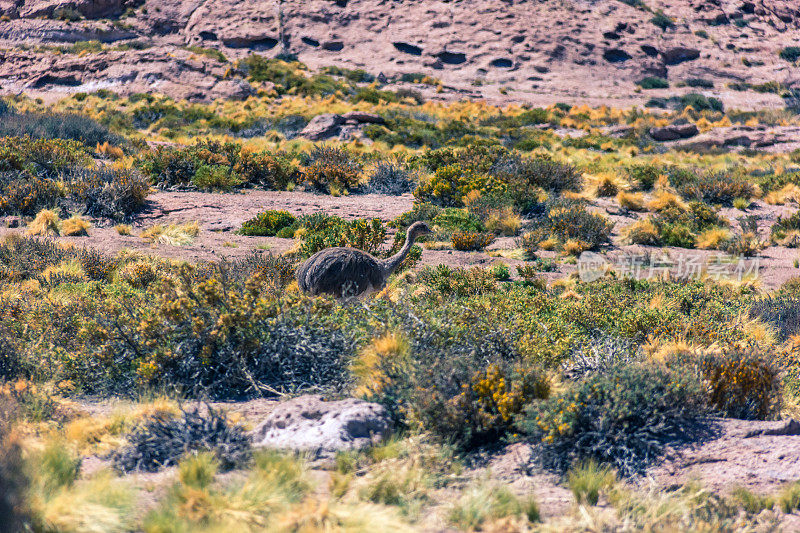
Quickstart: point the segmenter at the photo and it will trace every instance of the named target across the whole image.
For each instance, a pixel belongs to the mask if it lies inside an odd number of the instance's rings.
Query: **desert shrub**
[[[90,165],[90,159],[83,145],[77,141],[56,139],[41,139],[2,137],[0,141],[0,172],[25,170],[34,176],[42,178],[54,178],[59,171],[74,166],[86,166]]]
[[[382,161],[376,164],[369,174],[369,180],[365,188],[365,192],[373,193],[397,195],[408,193],[413,191],[417,182],[417,176],[403,165],[400,161],[394,160]]]
[[[101,168],[89,169],[73,167],[60,174],[60,180],[66,185],[66,207],[76,209],[89,216],[100,218],[108,218],[116,220],[125,220],[138,212],[145,206],[147,197],[150,192],[150,186],[145,177],[131,169],[119,169]]]
[[[386,229],[379,219],[359,219],[351,221],[346,221],[337,217],[328,217],[328,222],[318,228],[306,227],[306,231],[302,235],[302,242],[298,254],[303,257],[309,257],[320,250],[331,247],[351,247],[360,249],[377,255],[386,235]]]
[[[690,93],[681,97],[680,98],[680,105],[684,108],[691,107],[696,111],[709,111],[724,112],[724,107],[723,102],[717,98],[713,97],[707,97],[699,93]]]
[[[800,210],[787,217],[779,216],[777,221],[771,226],[771,238],[773,242],[777,242],[786,238],[788,234],[794,231],[800,231]]]
[[[652,189],[659,176],[662,174],[662,170],[658,167],[653,165],[633,165],[626,168],[628,178],[634,187],[638,190],[648,191]]]
[[[558,193],[566,190],[579,191],[583,185],[583,178],[577,168],[569,164],[561,163],[545,157],[525,158],[513,153],[499,159],[493,166],[491,173],[496,176],[498,180],[514,185],[518,183],[517,179],[530,188],[538,187],[545,190]]]
[[[297,168],[288,156],[282,152],[254,151],[244,149],[238,143],[209,141],[179,148],[163,146],[144,151],[135,161],[136,166],[160,188],[185,187],[192,185],[202,188],[218,188],[227,189],[242,186],[282,190],[297,177]]]
[[[430,224],[436,227],[436,232],[453,232],[457,231],[466,232],[484,232],[486,229],[480,219],[463,209],[453,208],[446,208],[437,214],[430,220]]]
[[[657,10],[654,15],[650,20],[650,22],[658,27],[663,31],[664,31],[675,26],[675,24],[672,18],[668,16],[661,10]]]
[[[712,208],[701,202],[691,202],[687,205],[676,203],[665,203],[656,216],[650,216],[637,222],[625,229],[626,238],[632,243],[646,245],[661,245],[693,248],[697,243],[698,236],[712,229],[724,228],[728,225],[725,220],[718,216]]]
[[[684,81],[685,84],[690,87],[701,88],[707,88],[709,89],[714,87],[714,83],[712,80],[701,78],[689,78]]]
[[[191,181],[193,185],[202,190],[217,191],[226,192],[240,187],[243,183],[239,177],[232,173],[229,167],[220,165],[201,165],[196,171]]]
[[[17,214],[23,216],[32,216],[41,210],[57,205],[62,193],[61,189],[55,180],[32,177],[22,172],[6,172],[0,174],[2,191],[0,197],[0,211],[6,214]]]
[[[152,263],[145,261],[131,261],[118,270],[118,278],[133,287],[143,289],[147,287],[158,279],[158,274]]]
[[[637,85],[643,89],[662,89],[669,88],[669,83],[666,79],[658,77],[646,77],[636,82]]]
[[[663,453],[666,445],[697,438],[697,422],[705,415],[704,400],[700,385],[697,381],[661,368],[642,364],[633,364],[615,368],[606,373],[591,375],[558,396],[530,406],[520,422],[520,429],[541,444],[541,460],[545,466],[559,470],[565,470],[580,461],[592,460],[613,466],[626,476],[640,473]]]
[[[731,238],[722,243],[720,247],[722,250],[732,255],[753,256],[757,254],[768,245],[759,237],[758,233],[757,218],[754,216],[748,216],[739,221],[741,232],[736,234]]]
[[[454,249],[462,251],[471,251],[482,250],[494,240],[494,235],[487,232],[482,233],[478,232],[472,232],[456,231],[452,233],[451,239]]]
[[[800,47],[796,46],[790,46],[784,48],[780,50],[779,55],[780,58],[792,63],[797,62],[800,57]]]
[[[785,341],[794,335],[800,333],[800,298],[794,295],[785,293],[781,294],[771,294],[756,300],[750,306],[748,315],[752,318],[759,318],[763,321],[771,325],[777,332],[781,341]]]
[[[388,224],[402,231],[415,222],[420,221],[428,222],[432,224],[433,219],[443,211],[441,207],[425,202],[415,202],[411,210],[402,214]]]
[[[239,231],[242,235],[255,236],[274,236],[282,229],[291,226],[297,220],[292,214],[286,211],[279,211],[271,210],[260,213],[253,218],[243,223],[242,227]]]
[[[112,454],[114,467],[125,473],[142,471],[153,472],[176,464],[188,454],[206,451],[213,453],[223,469],[227,470],[243,464],[251,458],[250,438],[241,426],[229,422],[224,413],[206,405],[205,413],[197,408],[182,411],[182,415],[176,418],[170,414],[158,414],[147,419],[130,434],[126,437],[126,444]]]
[[[441,264],[434,267],[426,267],[418,272],[418,279],[421,284],[443,295],[467,296],[492,292],[498,288],[493,276],[486,269],[476,268],[467,269],[461,268],[453,268]]]
[[[754,348],[731,348],[718,353],[710,352],[679,354],[673,363],[680,369],[692,373],[707,386],[707,400],[711,408],[722,416],[743,419],[772,419],[780,412],[782,383],[780,377],[780,370],[773,360],[773,355]]]
[[[684,198],[701,201],[713,204],[721,204],[730,206],[735,198],[751,198],[756,192],[754,186],[741,177],[724,173],[703,173],[694,180],[679,187],[679,192]]]
[[[472,188],[471,184],[476,180],[476,175],[457,164],[438,167],[433,175],[421,181],[414,194],[419,201],[432,203],[446,207],[462,207],[465,194]]]
[[[358,187],[361,179],[362,166],[355,155],[345,148],[330,146],[315,146],[308,155],[309,162],[304,171],[306,181],[314,188],[321,191],[331,192],[331,190],[347,191]]]
[[[348,382],[348,360],[354,349],[353,333],[349,331],[329,328],[321,315],[295,317],[292,312],[279,312],[274,299],[265,297],[280,290],[292,277],[280,262],[262,260],[244,266],[240,276],[230,264],[193,269],[184,265],[156,290],[131,299],[100,302],[103,312],[86,325],[87,333],[74,348],[82,351],[87,357],[66,356],[60,362],[63,377],[70,380],[81,390],[129,395],[138,390],[178,390],[190,394],[220,398],[262,395],[316,388],[322,390],[343,390]],[[247,280],[240,279],[253,270]],[[99,358],[87,354],[103,354]]]
[[[530,256],[546,239],[552,239],[562,246],[569,242],[580,243],[583,249],[595,249],[609,241],[613,225],[605,216],[587,212],[583,204],[569,200],[557,200],[549,204],[544,215],[538,221],[537,228],[523,235],[520,240],[520,245]]]
[[[86,116],[75,114],[53,114],[25,113],[21,114],[7,113],[0,124],[0,137],[6,136],[15,137],[28,137],[32,139],[58,139],[73,140],[89,146],[105,143],[119,146],[125,144],[125,139],[118,135],[111,133],[107,127]]]

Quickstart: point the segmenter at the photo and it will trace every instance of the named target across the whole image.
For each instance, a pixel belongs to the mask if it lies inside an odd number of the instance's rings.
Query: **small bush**
[[[370,173],[368,182],[365,188],[365,192],[394,195],[399,195],[412,192],[416,186],[417,180],[417,176],[398,161],[383,161],[376,164]]]
[[[430,224],[434,227],[437,233],[445,233],[458,231],[465,232],[485,232],[486,229],[483,223],[474,215],[462,209],[454,208],[446,208],[430,220]]]
[[[663,31],[664,31],[675,26],[674,22],[671,17],[667,16],[663,11],[657,10],[654,16],[650,20],[650,22],[658,27]]]
[[[89,146],[106,143],[119,146],[126,143],[125,139],[118,135],[111,133],[107,127],[86,116],[74,114],[51,114],[27,113],[21,114],[7,113],[0,122],[0,136],[23,137],[28,137],[32,139],[58,139],[73,140]]]
[[[606,217],[600,214],[589,213],[582,204],[567,200],[557,200],[548,206],[545,216],[540,219],[538,227],[522,238],[523,248],[529,248],[531,253],[535,251],[534,244],[541,246],[541,242],[549,238],[553,239],[563,246],[568,242],[581,243],[584,249],[596,249],[609,241],[614,224]]]
[[[690,87],[701,88],[705,88],[709,89],[714,87],[714,81],[702,78],[689,78],[684,81],[685,84]]]
[[[634,165],[626,168],[628,178],[637,190],[648,191],[652,189],[659,177],[663,172],[661,168],[651,165]]]
[[[192,179],[192,184],[201,190],[218,191],[226,192],[238,188],[244,183],[240,178],[231,172],[230,168],[220,165],[202,165],[196,171]]]
[[[699,176],[693,181],[679,187],[679,192],[684,198],[702,201],[713,204],[722,204],[729,207],[736,198],[752,198],[756,191],[755,187],[740,177],[722,173],[707,173]]]
[[[494,240],[494,235],[490,233],[468,232],[457,231],[452,234],[451,240],[454,248],[461,251],[471,251],[482,250]]]
[[[658,77],[647,77],[635,83],[640,87],[645,90],[654,89],[664,89],[669,88],[669,82],[665,79]]]
[[[796,46],[790,46],[782,49],[779,53],[780,58],[793,63],[797,62],[800,58],[800,47]]]
[[[520,428],[542,444],[542,460],[547,467],[565,470],[577,461],[592,460],[613,466],[626,476],[642,472],[648,464],[658,459],[667,444],[698,437],[696,422],[705,414],[705,404],[699,383],[691,379],[660,368],[638,363],[615,368],[604,374],[593,374],[559,396],[529,407],[525,418],[521,421]]]
[[[770,354],[763,353],[755,349],[729,349],[720,353],[682,354],[676,357],[676,363],[680,368],[692,372],[708,386],[708,405],[723,416],[744,419],[771,419],[777,415],[781,407],[781,395],[782,385],[780,377],[780,370],[774,363]]]
[[[290,226],[294,224],[296,219],[292,214],[286,211],[276,211],[272,210],[260,213],[253,218],[243,223],[242,227],[239,231],[240,234],[250,236],[274,236],[282,229]]]
[[[356,189],[359,185],[361,177],[362,167],[355,156],[350,153],[346,148],[342,148],[327,146],[315,146],[309,155],[310,164],[305,167],[305,180],[314,188],[321,191],[330,192],[335,189],[342,191]]]
[[[112,455],[114,466],[124,473],[140,471],[154,472],[169,466],[175,465],[189,453],[205,451],[212,452],[224,470],[241,465],[252,457],[249,437],[241,427],[230,423],[223,413],[207,406],[205,414],[196,408],[192,410],[184,410],[180,417],[162,414],[147,419],[142,425],[127,436],[127,444]]]

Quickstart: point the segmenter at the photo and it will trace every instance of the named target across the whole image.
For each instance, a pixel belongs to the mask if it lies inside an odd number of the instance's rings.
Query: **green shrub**
[[[400,161],[394,160],[395,161],[381,161],[372,169],[369,176],[369,180],[365,188],[365,192],[382,194],[399,195],[414,191],[417,181],[417,176],[406,168]]]
[[[714,81],[702,78],[689,78],[684,81],[685,84],[690,87],[701,88],[707,88],[709,89],[714,87]]]
[[[705,414],[705,403],[699,383],[678,373],[673,373],[661,368],[642,364],[633,364],[610,369],[607,373],[593,374],[579,382],[557,397],[530,406],[520,424],[520,429],[542,445],[542,460],[546,466],[560,470],[565,470],[580,461],[592,460],[613,466],[626,476],[642,472],[648,465],[659,458],[667,444],[698,437],[697,423]]]
[[[494,235],[490,233],[456,231],[452,233],[451,241],[455,249],[461,251],[471,251],[482,250],[494,240]]]
[[[797,62],[800,57],[800,47],[796,46],[790,46],[782,49],[779,53],[780,58],[793,63]]]
[[[304,172],[306,181],[317,190],[329,192],[333,189],[344,191],[355,189],[360,185],[362,166],[355,155],[345,148],[329,146],[315,146],[308,156],[310,162],[305,168]]]
[[[626,172],[630,181],[637,190],[648,191],[652,189],[656,181],[663,171],[659,167],[652,165],[633,165],[626,168]]]
[[[671,17],[667,16],[663,11],[657,10],[654,16],[650,20],[650,22],[658,27],[663,31],[664,31],[675,26],[674,22]]]
[[[107,127],[86,116],[75,114],[53,114],[25,113],[21,114],[7,113],[0,122],[0,136],[23,137],[29,137],[33,139],[58,139],[73,140],[91,146],[107,142],[113,145],[120,145],[125,144],[125,139],[118,135],[111,133]]]
[[[544,215],[535,229],[522,236],[521,245],[530,255],[534,252],[539,243],[549,238],[554,239],[562,246],[571,241],[585,243],[587,249],[595,249],[610,241],[611,232],[614,224],[606,217],[600,214],[589,213],[581,203],[568,200],[557,200],[548,206]]]
[[[282,229],[290,226],[294,224],[296,219],[293,215],[286,211],[277,211],[271,210],[260,213],[253,218],[245,222],[239,232],[240,234],[250,236],[274,236]]]
[[[736,198],[752,198],[756,191],[753,185],[740,176],[720,172],[718,173],[703,173],[691,182],[686,183],[679,187],[679,192],[684,198],[702,201],[708,203],[730,206]]]
[[[461,268],[452,268],[441,264],[434,267],[426,267],[419,272],[419,282],[441,294],[446,295],[466,296],[491,292],[498,288],[494,278],[486,269],[476,268],[467,269]]]
[[[220,191],[224,192],[232,190],[241,186],[243,182],[240,178],[232,173],[229,167],[221,165],[201,165],[196,171],[192,179],[192,184],[201,190]]]
[[[421,182],[413,194],[419,201],[434,203],[441,206],[462,207],[465,194],[473,189],[477,178],[473,173],[456,164],[438,167],[433,176]]]
[[[483,223],[474,215],[462,209],[454,208],[445,208],[429,221],[432,225],[446,231],[477,232],[485,232],[486,229]]]
[[[415,222],[420,221],[424,221],[432,224],[433,219],[443,211],[441,207],[425,202],[415,202],[411,210],[402,214],[388,224],[402,231]]]
[[[113,453],[112,457],[115,468],[125,473],[134,472],[154,472],[176,464],[191,453],[210,452],[225,471],[248,462],[251,456],[251,446],[249,437],[241,426],[230,423],[224,413],[208,406],[207,412],[203,413],[198,409],[183,411],[181,417],[175,417],[170,414],[161,414],[149,418],[127,436],[125,445]],[[182,477],[191,473],[182,469]],[[193,476],[195,480],[201,480],[203,476]]]
[[[765,353],[754,349],[728,349],[720,353],[683,354],[677,357],[675,363],[680,370],[690,372],[707,385],[708,402],[711,408],[722,416],[743,419],[772,419],[780,413],[782,384],[780,377],[780,370],[774,362],[772,354]]]
[[[669,83],[666,79],[658,77],[646,77],[636,82],[637,85],[643,89],[662,89],[669,88]]]
[[[303,234],[299,254],[303,257],[308,257],[321,250],[331,247],[351,247],[363,250],[373,255],[377,255],[386,237],[386,229],[378,218],[346,221],[337,217],[330,217],[318,226],[314,227],[305,226],[306,230]]]
[[[713,97],[707,97],[698,93],[690,93],[681,97],[680,98],[680,102],[683,108],[691,106],[696,111],[702,111],[707,110],[711,111],[724,112],[724,106],[721,100]]]

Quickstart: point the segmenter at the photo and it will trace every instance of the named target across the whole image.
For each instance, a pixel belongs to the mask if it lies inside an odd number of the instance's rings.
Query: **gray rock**
[[[652,138],[657,141],[670,141],[690,138],[699,134],[699,131],[696,125],[692,124],[672,124],[667,126],[651,128],[649,133]]]
[[[339,135],[341,126],[346,122],[342,115],[334,114],[321,114],[313,118],[301,132],[300,135],[312,140],[325,140]]]
[[[685,47],[676,47],[662,52],[662,58],[667,65],[675,65],[684,62],[698,59],[700,55],[700,51],[696,49]]]
[[[367,123],[382,124],[386,121],[379,115],[371,113],[355,111],[345,113],[342,117],[345,122],[353,121],[356,123]]]
[[[381,405],[357,399],[348,399],[336,401],[326,401],[320,395],[304,395],[278,405],[252,433],[254,445],[260,447],[306,451],[314,453],[318,457],[329,456],[340,450],[358,449],[379,442],[391,433],[391,421],[385,408]]]

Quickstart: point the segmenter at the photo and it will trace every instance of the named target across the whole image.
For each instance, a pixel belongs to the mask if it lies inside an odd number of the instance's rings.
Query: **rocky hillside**
[[[800,88],[800,73],[785,48],[800,44],[800,7],[795,0],[473,0],[465,1],[403,0],[0,0],[0,85],[4,93],[54,94],[107,88],[121,93],[156,92],[198,100],[245,97],[254,90],[234,67],[236,60],[253,52],[271,56],[289,52],[311,66],[337,65],[385,75],[388,80],[401,73],[426,73],[444,82],[440,97],[452,98],[466,95],[534,102],[581,100],[622,104],[638,103],[655,94],[675,94],[687,82],[744,108],[781,104],[780,89]],[[647,77],[667,79],[673,88],[634,92],[635,83]],[[750,85],[772,84],[759,92],[746,90]],[[219,50],[222,54],[201,53],[194,47]]]

